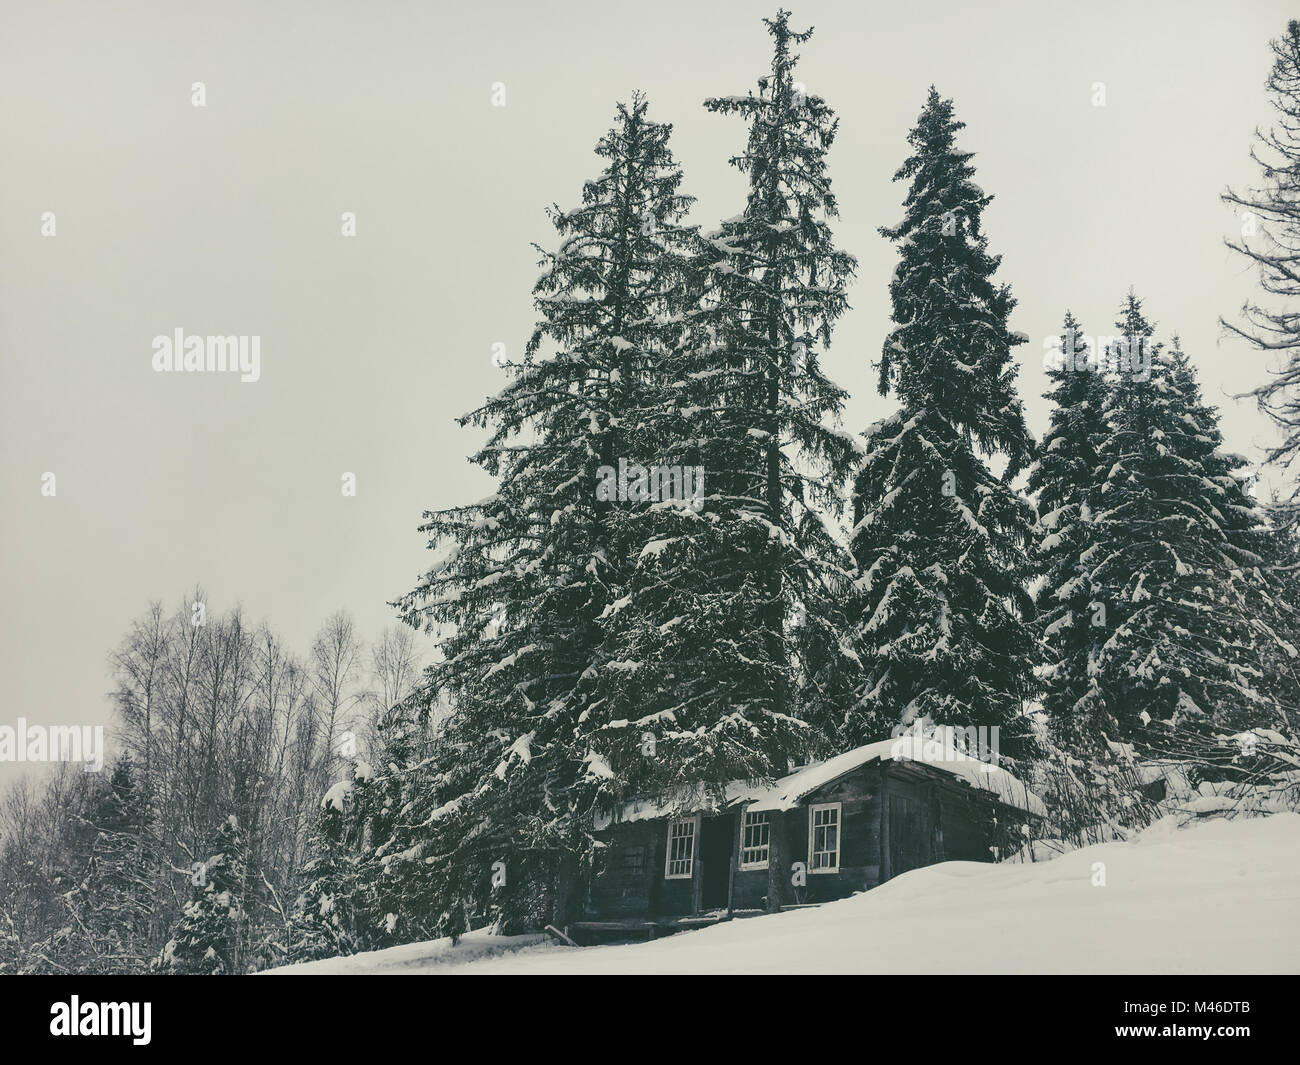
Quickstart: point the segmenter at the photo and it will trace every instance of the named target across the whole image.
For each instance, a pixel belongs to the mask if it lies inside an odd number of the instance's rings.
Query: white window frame
[[[741,811],[740,858],[739,868],[743,870],[766,870],[769,866],[772,825],[771,811]],[[763,818],[768,828],[767,843],[759,847],[746,847],[745,834],[747,826],[746,822],[749,817]],[[759,861],[746,862],[744,858],[746,850],[756,851],[760,849],[764,852],[764,857]]]
[[[809,806],[808,863],[808,873],[813,874],[839,874],[843,845],[843,823],[842,802],[834,802]],[[834,865],[814,868],[814,855],[817,811],[835,810],[836,845]]]
[[[685,817],[670,819],[668,823],[666,846],[664,876],[664,880],[688,880],[693,878],[695,861],[697,856],[701,824],[701,813],[696,813]],[[685,872],[672,873],[673,857],[673,827],[685,824],[691,824],[690,838],[691,842],[690,858],[677,860],[688,864]]]

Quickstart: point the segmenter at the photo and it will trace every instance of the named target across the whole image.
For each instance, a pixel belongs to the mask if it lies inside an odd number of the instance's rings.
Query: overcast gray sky
[[[478,438],[452,421],[503,383],[490,345],[518,355],[534,321],[529,292],[538,270],[531,243],[551,240],[544,207],[574,205],[616,101],[644,89],[656,120],[669,121],[699,222],[709,227],[743,207],[744,179],[726,164],[746,133],[739,119],[706,114],[704,97],[745,93],[767,65],[769,2],[402,3],[390,1],[304,3],[18,3],[0,0],[0,684],[0,724],[108,722],[108,652],[151,598],[173,603],[200,581],[216,611],[241,601],[252,620],[268,619],[301,651],[329,612],[346,607],[369,638],[393,620],[386,603],[410,588],[427,561],[417,526],[423,509],[482,497],[490,484],[464,461]],[[1247,156],[1253,126],[1267,119],[1268,40],[1284,31],[1288,4],[1126,0],[881,3],[788,1],[796,26],[818,29],[803,51],[802,80],[841,115],[829,169],[842,206],[836,238],[861,264],[826,367],[853,395],[844,426],[855,432],[893,408],[873,388],[896,254],[875,230],[900,219],[903,187],[890,182],[930,82],[954,100],[981,187],[996,196],[984,224],[1019,303],[1011,325],[1027,334],[1020,381],[1036,435],[1047,425],[1041,348],[1069,305],[1089,333],[1109,332],[1130,284],[1163,335],[1179,331],[1210,397],[1221,401],[1229,445],[1254,457],[1273,434],[1249,405],[1227,399],[1264,378],[1259,358],[1220,337],[1216,321],[1254,291],[1254,277],[1221,243],[1239,227],[1218,192],[1255,177]],[[152,372],[152,339],[180,327],[189,333],[261,336],[261,379]],[[357,474],[356,498],[340,495],[342,472]],[[356,213],[357,237],[340,235],[342,212]],[[57,497],[40,495],[44,472],[57,474]],[[191,84],[205,82],[206,108],[191,106]],[[41,236],[42,213],[55,212],[57,236]],[[506,84],[506,107],[492,107],[492,83]]]

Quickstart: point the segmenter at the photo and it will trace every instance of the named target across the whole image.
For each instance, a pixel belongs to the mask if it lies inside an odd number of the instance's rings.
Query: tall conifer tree
[[[1042,702],[1053,738],[1063,746],[1075,746],[1085,706],[1080,704],[1095,688],[1094,668],[1096,654],[1108,631],[1086,559],[1093,543],[1091,526],[1103,477],[1098,450],[1107,433],[1103,419],[1107,387],[1098,353],[1085,347],[1084,333],[1075,319],[1067,311],[1058,350],[1046,373],[1053,387],[1045,396],[1053,403],[1050,426],[1028,478],[1028,489],[1037,494],[1034,563],[1040,578],[1036,595],[1037,626],[1047,652]]]
[[[845,395],[824,373],[821,362],[836,320],[846,308],[845,288],[856,262],[835,246],[829,224],[838,213],[825,163],[837,126],[828,104],[796,80],[797,49],[812,33],[791,30],[788,12],[764,22],[773,42],[772,64],[753,93],[705,101],[710,112],[739,115],[749,125],[745,149],[731,161],[751,183],[743,211],[700,240],[692,266],[692,305],[684,315],[682,340],[663,363],[660,396],[639,415],[657,454],[704,469],[705,489],[699,510],[676,507],[622,509],[638,562],[627,596],[612,605],[606,620],[617,650],[592,739],[594,773],[602,802],[615,803],[630,792],[651,794],[687,806],[722,798],[727,781],[778,776],[817,742],[853,661],[842,646],[850,560],[824,519],[836,509],[854,452],[853,441],[833,426]]]
[[[1130,293],[1122,310],[1109,364],[1116,368],[1106,410],[1107,436],[1098,450],[1105,473],[1096,520],[1092,578],[1107,609],[1110,631],[1098,659],[1098,672],[1109,718],[1108,739],[1136,743],[1144,753],[1212,760],[1212,750],[1246,728],[1276,725],[1280,719],[1274,681],[1261,670],[1260,645],[1275,643],[1273,593],[1264,574],[1266,541],[1262,517],[1241,476],[1242,458],[1223,452],[1217,412],[1202,401],[1189,360],[1176,341],[1171,350],[1157,341],[1136,295]]]
[[[880,232],[899,246],[900,262],[890,286],[894,326],[885,341],[880,367],[880,390],[898,397],[900,411],[867,431],[866,455],[856,480],[853,548],[861,575],[859,631],[866,681],[842,724],[848,741],[859,742],[887,734],[893,726],[928,719],[945,726],[998,728],[1000,753],[1013,759],[1033,754],[1036,747],[1026,709],[1036,687],[1033,671],[1038,645],[1027,618],[1032,609],[1026,589],[1032,510],[1009,483],[1033,452],[1015,385],[1014,347],[1025,340],[1007,326],[1015,302],[1008,287],[993,280],[1000,259],[990,254],[981,216],[991,199],[972,180],[971,154],[957,150],[953,105],[932,89],[909,142],[913,150],[894,178],[910,182],[902,223]],[[1006,460],[1003,476],[995,475],[977,451]]]
[[[162,972],[192,975],[233,975],[243,973],[247,958],[248,938],[248,920],[244,905],[244,895],[247,889],[247,856],[245,839],[236,817],[230,816],[219,827],[210,852],[202,861],[195,863],[191,896],[156,964]]]
[[[428,514],[425,526],[440,561],[399,605],[411,624],[452,628],[415,702],[447,701],[451,713],[428,758],[412,768],[404,785],[405,806],[392,839],[382,844],[390,878],[410,883],[389,889],[415,909],[427,907],[421,931],[458,932],[465,913],[493,915],[506,926],[535,919],[556,878],[568,883],[584,844],[572,789],[583,768],[573,740],[608,667],[601,616],[619,597],[628,573],[610,502],[596,493],[602,470],[641,448],[635,417],[655,359],[675,341],[685,289],[683,251],[691,235],[680,223],[690,201],[679,190],[682,174],[667,145],[671,127],[650,121],[643,97],[618,107],[616,124],[596,147],[606,167],[584,187],[579,207],[551,212],[560,242],[556,251],[542,251],[543,272],[533,291],[540,320],[509,386],[461,421],[490,430],[488,442],[472,459],[498,482],[494,493],[479,503]]]

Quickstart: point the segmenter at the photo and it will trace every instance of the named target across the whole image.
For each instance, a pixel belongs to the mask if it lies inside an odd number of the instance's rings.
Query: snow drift
[[[1282,813],[1266,818],[1207,822],[1182,830],[1168,817],[1129,842],[1098,845],[1035,864],[946,862],[907,873],[870,892],[818,908],[738,920],[650,943],[571,949],[534,936],[494,937],[481,932],[465,937],[454,948],[446,939],[283,968],[276,973],[758,974],[903,973],[1090,973],[1216,974],[1300,973],[1300,814]]]

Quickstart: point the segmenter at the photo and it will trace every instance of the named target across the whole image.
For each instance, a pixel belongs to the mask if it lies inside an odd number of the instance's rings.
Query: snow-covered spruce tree
[[[408,932],[455,933],[466,920],[487,915],[506,928],[539,922],[565,910],[586,839],[572,789],[584,766],[573,736],[607,667],[601,616],[618,597],[628,569],[611,521],[614,503],[597,492],[601,470],[640,453],[636,419],[649,366],[675,343],[685,288],[682,277],[691,232],[680,225],[690,200],[679,192],[682,176],[667,144],[672,127],[649,120],[643,97],[618,107],[616,124],[596,147],[605,169],[584,187],[579,207],[551,212],[561,244],[542,254],[543,272],[533,291],[540,320],[509,386],[461,421],[491,430],[488,441],[472,460],[498,481],[496,491],[481,503],[430,513],[423,528],[441,555],[432,570],[398,605],[413,626],[452,628],[415,701],[445,700],[451,710],[428,759],[407,774],[394,837],[383,845],[388,897],[409,902],[392,919],[411,923]]]
[[[355,816],[363,842],[356,872],[357,891],[352,896],[357,934],[372,950],[439,933],[430,921],[428,880],[433,866],[407,860],[394,862],[391,856],[411,844],[419,830],[411,827],[407,797],[415,787],[430,785],[439,753],[435,745],[443,724],[437,703],[419,697],[417,693],[382,712],[377,729],[377,770],[361,792],[353,791]]]
[[[1096,544],[1088,559],[1109,632],[1097,658],[1097,681],[1104,698],[1105,716],[1098,724],[1109,742],[1133,745],[1140,757],[1162,757],[1230,766],[1236,754],[1235,736],[1253,727],[1274,727],[1281,720],[1275,681],[1260,669],[1262,647],[1276,645],[1274,593],[1264,573],[1265,532],[1260,511],[1244,485],[1241,457],[1224,453],[1217,412],[1202,401],[1192,367],[1176,342],[1171,350],[1156,341],[1136,295],[1128,295],[1107,363],[1118,366],[1107,395],[1107,436],[1098,449],[1105,476],[1093,525]]]
[[[65,858],[73,874],[73,889],[59,892],[58,930],[28,952],[41,964],[28,971],[115,974],[147,971],[153,950],[150,945],[151,921],[156,903],[157,853],[149,832],[152,820],[151,804],[129,755],[116,762],[109,780],[94,789]]]
[[[843,605],[851,586],[852,559],[825,520],[841,513],[843,488],[857,457],[856,442],[838,426],[846,393],[823,373],[822,360],[838,320],[848,308],[846,289],[858,266],[855,258],[835,245],[830,223],[839,217],[826,159],[839,127],[830,105],[796,78],[797,47],[812,38],[813,30],[792,31],[788,11],[764,22],[774,42],[770,71],[758,80],[757,93],[706,100],[710,112],[741,117],[748,125],[747,147],[730,162],[750,179],[745,209],[711,235],[705,245],[702,312],[697,322],[705,337],[692,378],[698,388],[693,404],[711,409],[713,430],[707,439],[729,520],[754,546],[732,560],[757,592],[766,667],[773,681],[766,703],[754,707],[769,718],[759,727],[757,713],[747,723],[773,738],[764,753],[770,770],[781,773],[811,745],[823,754],[834,739],[830,728],[859,665],[843,644],[847,621]],[[803,721],[813,730],[809,740],[789,731],[785,716]]]
[[[1285,715],[1288,732],[1300,739],[1300,529],[1290,522],[1285,508],[1276,499],[1263,507],[1266,529],[1262,552],[1266,561],[1265,571],[1278,617],[1276,627],[1277,641],[1260,647],[1263,657],[1262,668],[1279,682],[1279,698]]]
[[[1275,59],[1267,81],[1274,113],[1272,124],[1256,133],[1257,144],[1252,150],[1252,159],[1260,166],[1262,181],[1258,187],[1240,191],[1226,189],[1222,200],[1241,210],[1241,238],[1227,245],[1256,265],[1268,305],[1248,301],[1242,308],[1240,324],[1222,320],[1224,328],[1277,360],[1273,378],[1252,392],[1259,405],[1282,429],[1283,441],[1269,451],[1268,460],[1287,470],[1300,454],[1300,317],[1296,302],[1300,294],[1300,272],[1296,266],[1300,253],[1300,20],[1289,20],[1285,34],[1271,43]],[[1290,525],[1300,519],[1300,491],[1293,487],[1279,506],[1279,516]]]
[[[1034,511],[1009,484],[1033,451],[1015,386],[1014,346],[1026,339],[1007,328],[1014,302],[1008,286],[993,280],[1000,258],[990,255],[980,218],[991,199],[972,182],[971,154],[956,149],[953,105],[932,89],[909,140],[913,150],[894,178],[910,181],[903,221],[880,232],[899,246],[900,262],[890,287],[894,326],[884,343],[879,389],[898,398],[901,410],[867,430],[866,453],[856,480],[853,549],[860,570],[858,631],[866,681],[841,724],[847,741],[860,742],[921,719],[952,727],[998,727],[1000,754],[1013,760],[1033,755],[1037,747],[1025,707],[1034,694],[1038,642],[1030,623],[1028,548]],[[1003,477],[993,474],[976,450],[1007,461]]]
[[[751,182],[743,211],[702,240],[692,266],[696,300],[685,316],[685,335],[661,366],[660,387],[641,417],[651,446],[670,462],[701,466],[705,483],[699,507],[626,508],[619,513],[638,561],[626,595],[613,603],[606,619],[614,650],[597,713],[605,729],[592,737],[592,770],[602,782],[601,799],[618,799],[619,789],[649,792],[682,804],[719,797],[726,782],[782,774],[813,738],[808,727],[827,718],[844,626],[837,624],[850,561],[822,520],[836,505],[855,452],[852,440],[826,423],[839,413],[845,394],[824,375],[820,361],[836,320],[846,308],[845,288],[856,262],[834,246],[828,221],[838,214],[825,165],[837,123],[827,103],[796,80],[796,47],[812,35],[791,30],[787,11],[765,22],[774,44],[771,66],[754,93],[705,101],[709,111],[740,116],[749,125],[745,149],[731,161]]]
[[[1278,639],[1259,642],[1260,670],[1273,681],[1273,690],[1281,706],[1281,721],[1275,729],[1254,729],[1249,736],[1239,737],[1252,749],[1240,751],[1238,779],[1253,786],[1263,808],[1300,809],[1300,709],[1300,531],[1276,502],[1264,508],[1268,531],[1264,539],[1265,574],[1271,594],[1270,625]]]
[[[1295,769],[1300,765],[1300,733],[1296,726],[1296,711],[1300,704],[1297,670],[1300,665],[1294,575],[1279,558],[1279,535],[1285,535],[1287,523],[1278,524],[1278,504],[1265,508],[1256,497],[1245,457],[1224,452],[1217,408],[1203,401],[1193,368],[1176,334],[1170,351],[1181,393],[1191,397],[1194,421],[1205,431],[1192,435],[1191,443],[1199,448],[1200,462],[1212,481],[1225,489],[1220,499],[1220,525],[1242,563],[1241,571],[1227,574],[1236,584],[1234,598],[1222,600],[1238,605],[1233,626],[1239,626],[1241,645],[1232,645],[1232,670],[1243,669],[1247,675],[1242,694],[1249,704],[1216,716],[1210,723],[1195,722],[1200,739],[1191,752],[1200,758],[1200,777],[1219,777],[1250,785],[1272,782],[1289,792],[1292,802],[1298,797]],[[1188,748],[1175,739],[1175,752]]]
[[[364,894],[360,875],[361,853],[366,841],[365,797],[371,777],[370,766],[360,762],[352,767],[350,780],[339,781],[331,787],[322,800],[318,818],[308,842],[308,859],[300,873],[301,887],[289,919],[285,952],[287,961],[296,962],[356,953],[369,947],[364,930]]]
[[[152,828],[153,819],[152,800],[129,756],[125,756],[116,763],[107,788],[102,790],[88,815],[96,837],[84,890],[92,911],[91,923],[107,933],[110,955],[106,972],[146,971],[150,957],[149,940],[154,909],[158,860]]]
[[[1151,807],[1142,800],[1140,772],[1125,750],[1113,748],[1107,741],[1104,696],[1097,683],[1096,661],[1101,648],[1110,634],[1105,609],[1092,578],[1095,549],[1093,522],[1106,472],[1098,452],[1107,435],[1104,420],[1107,391],[1104,363],[1097,349],[1084,347],[1082,328],[1067,312],[1058,350],[1046,372],[1053,387],[1046,395],[1053,405],[1050,426],[1028,475],[1028,489],[1038,495],[1033,559],[1038,582],[1035,596],[1037,629],[1044,649],[1042,705],[1047,725],[1044,763],[1040,768],[1040,788],[1062,837],[1078,845],[1107,842],[1147,823]]]
[[[214,853],[198,863],[192,875],[192,894],[160,955],[155,962],[155,968],[165,973],[214,975],[243,973],[247,948],[248,924],[242,900],[247,884],[245,842],[237,818],[232,815],[222,822],[214,842]]]
[[[1026,483],[1037,504],[1033,559],[1040,580],[1036,593],[1036,625],[1047,651],[1042,702],[1053,742],[1065,748],[1077,746],[1087,699],[1095,698],[1094,658],[1107,633],[1085,556],[1092,545],[1091,523],[1104,477],[1098,450],[1107,433],[1103,419],[1107,387],[1097,351],[1087,348],[1078,322],[1067,311],[1057,353],[1046,373],[1052,388],[1045,396],[1053,404],[1050,424]]]

